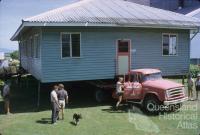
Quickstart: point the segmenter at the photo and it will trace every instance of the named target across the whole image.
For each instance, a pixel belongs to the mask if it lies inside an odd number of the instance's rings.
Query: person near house
[[[187,82],[188,84],[188,96],[189,100],[193,100],[193,91],[194,81],[191,74],[189,73]]]
[[[197,78],[195,82],[196,90],[196,98],[198,101],[198,96],[200,89],[200,73],[199,75],[198,73]]]
[[[64,120],[64,112],[65,104],[69,103],[68,102],[68,94],[66,90],[64,89],[64,85],[63,84],[59,84],[58,87],[58,89],[57,94],[59,103],[61,107],[61,110],[62,120]]]
[[[6,114],[10,114],[10,85],[11,85],[10,81],[6,80],[4,85],[3,88],[3,93],[2,94],[4,102],[4,106]]]
[[[122,77],[119,77],[118,81],[116,85],[116,94],[118,97],[118,102],[116,104],[116,110],[118,108],[120,103],[122,102],[123,92],[124,92],[123,89],[124,88],[123,79]]]
[[[60,106],[58,102],[57,94],[58,86],[56,85],[54,85],[53,90],[51,92],[50,96],[51,100],[52,114],[51,116],[52,124],[56,124],[56,120],[57,121],[60,108]]]

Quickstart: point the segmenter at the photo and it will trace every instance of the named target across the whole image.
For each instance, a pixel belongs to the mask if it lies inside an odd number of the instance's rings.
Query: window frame
[[[34,51],[35,45],[34,41],[35,43],[34,38],[34,34],[32,37],[31,35],[31,40],[30,44],[31,50],[31,57],[33,60],[34,56]]]
[[[61,55],[61,59],[65,59],[74,58],[81,58],[82,54],[81,47],[81,32],[61,32],[60,35],[60,41],[61,53],[60,51]],[[79,34],[80,36],[80,56],[76,57],[73,57],[72,54],[72,48],[71,35],[74,34]],[[62,51],[62,35],[65,34],[70,34],[70,56],[68,57],[63,57],[62,54],[63,56]]]
[[[33,39],[34,41],[34,59],[40,59],[41,55],[41,49],[40,38],[39,34],[34,34]],[[37,46],[39,49],[39,52],[38,50],[35,45],[35,38],[37,37],[39,42]],[[35,51],[38,51],[37,54]],[[38,56],[35,55],[38,54]]]
[[[167,57],[171,57],[178,56],[178,33],[162,33],[162,51],[161,49],[162,53],[162,56]],[[164,55],[163,52],[163,38],[164,40],[163,36],[166,35],[168,35],[170,37],[172,35],[176,36],[176,54],[175,55],[171,55],[167,54],[169,55]]]
[[[19,55],[20,59],[22,57],[24,57],[23,46],[24,46],[23,43],[24,45],[24,40],[20,40],[18,41],[19,47]]]
[[[31,35],[28,39],[28,56],[26,57],[31,58],[32,58],[31,55],[32,48],[31,45],[32,37]]]

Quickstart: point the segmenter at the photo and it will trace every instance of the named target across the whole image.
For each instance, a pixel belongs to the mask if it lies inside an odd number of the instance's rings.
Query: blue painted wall
[[[19,49],[21,60],[21,66],[35,77],[36,79],[41,80],[42,76],[41,57],[37,58],[36,58],[31,57],[25,54],[30,53],[26,51],[26,47],[27,45],[29,49],[30,47],[30,42],[28,42],[26,45],[25,41],[29,41],[30,40],[30,37],[32,37],[37,34],[39,36],[40,40],[40,45],[41,43],[42,36],[41,29],[39,28],[35,28],[31,29],[27,31],[22,34],[21,40],[23,43],[23,45],[20,45]]]
[[[136,49],[136,53],[132,54],[131,69],[140,68],[158,68],[162,70],[164,75],[179,75],[184,74],[188,71],[189,67],[189,45],[190,41],[189,36],[189,30],[178,30],[156,29],[141,29],[119,28],[106,28],[108,29],[98,28],[65,28],[67,27],[53,28],[46,27],[42,28],[41,45],[41,77],[42,82],[49,82],[70,81],[85,80],[102,79],[106,79],[113,78],[116,73],[116,39],[131,39],[132,43],[132,49]],[[61,50],[60,33],[62,32],[81,32],[81,58],[71,58],[61,59]],[[178,33],[178,56],[162,56],[162,33]]]

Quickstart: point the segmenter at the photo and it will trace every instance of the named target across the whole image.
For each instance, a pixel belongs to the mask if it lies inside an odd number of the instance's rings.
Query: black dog
[[[73,116],[73,120],[76,126],[77,125],[79,124],[79,120],[82,119],[82,115],[81,114],[77,114],[75,112]]]

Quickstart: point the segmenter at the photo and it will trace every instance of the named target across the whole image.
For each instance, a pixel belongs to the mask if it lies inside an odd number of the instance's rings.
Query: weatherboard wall
[[[131,55],[131,69],[142,68],[158,68],[162,70],[164,75],[179,75],[184,74],[188,71],[189,67],[189,45],[190,41],[189,36],[189,30],[179,30],[157,29],[146,29],[116,28],[83,28],[51,27],[42,28],[41,45],[41,68],[42,72],[41,77],[42,82],[48,82],[71,81],[83,80],[106,79],[113,78],[116,74],[116,41],[119,39],[130,39],[131,41],[132,54]],[[81,58],[61,58],[61,41],[60,36],[61,32],[81,32]],[[162,56],[162,33],[173,33],[178,34],[178,56]]]
[[[41,57],[37,58],[34,58],[27,55],[25,55],[21,53],[20,54],[22,55],[20,55],[21,66],[30,73],[36,78],[39,80],[41,80],[42,75],[41,70],[42,72],[41,67]],[[31,29],[27,31],[22,34],[21,41],[25,41],[30,40],[30,37],[32,37],[36,35],[37,34],[39,36],[40,40],[40,46],[41,44],[41,38],[42,40],[41,36],[42,36],[40,28],[35,28]],[[27,48],[30,48],[30,42],[27,43],[29,44],[25,44],[29,47]],[[21,48],[20,53],[22,49],[22,48]],[[26,50],[26,48],[23,48],[24,49]],[[21,46],[24,47],[26,46]],[[26,53],[28,53],[27,51]]]

